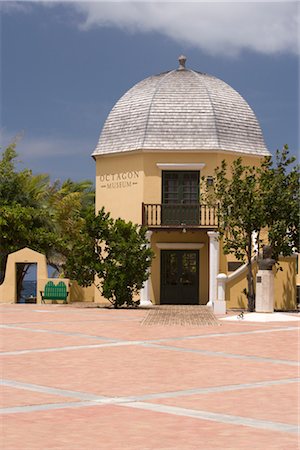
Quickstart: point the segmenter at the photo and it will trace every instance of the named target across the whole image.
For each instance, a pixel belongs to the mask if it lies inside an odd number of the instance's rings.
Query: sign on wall
[[[129,188],[133,186],[138,184],[139,172],[137,171],[128,171],[124,172],[107,174],[100,175],[99,180],[100,178],[100,188],[112,189]]]

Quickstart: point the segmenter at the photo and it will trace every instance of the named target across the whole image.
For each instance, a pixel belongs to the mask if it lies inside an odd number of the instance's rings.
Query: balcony
[[[201,204],[146,204],[142,203],[142,224],[150,229],[153,228],[217,228],[217,208]]]

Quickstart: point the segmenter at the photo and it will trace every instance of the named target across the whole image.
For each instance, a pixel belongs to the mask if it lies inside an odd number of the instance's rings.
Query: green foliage
[[[251,245],[251,237],[253,231],[259,232],[264,224],[264,215],[262,212],[262,196],[259,188],[257,168],[250,166],[244,166],[240,157],[232,163],[231,174],[227,178],[227,163],[223,160],[221,168],[216,168],[215,193],[215,197],[219,207],[218,208],[219,233],[223,239],[225,253],[234,253],[238,260],[246,260],[252,256]]]
[[[277,262],[280,255],[286,256],[290,255],[294,252],[299,252],[299,225],[300,217],[299,202],[300,198],[299,171],[299,165],[294,165],[295,157],[289,157],[288,146],[285,145],[280,153],[277,149],[275,160],[275,164],[270,157],[265,159],[259,172],[260,176],[260,188],[263,193],[263,206],[265,217],[265,223],[268,228],[268,240],[273,250],[272,256]]]
[[[142,287],[147,278],[153,252],[147,248],[146,230],[120,219],[114,221],[102,210],[95,218],[94,209],[94,201],[95,195],[93,183],[89,181],[75,182],[69,179],[61,183],[57,181],[51,184],[48,175],[33,175],[29,169],[16,171],[16,153],[15,144],[11,144],[3,153],[0,162],[0,272],[4,273],[8,254],[27,246],[46,255],[49,262],[61,273],[65,268],[65,275],[77,280],[83,287],[94,283],[95,275],[99,276],[98,288],[102,290],[104,296],[116,307],[134,305],[133,297]],[[19,266],[18,281],[18,293],[28,266]]]
[[[123,305],[134,306],[133,296],[139,292],[148,277],[148,270],[151,264],[153,253],[147,246],[146,229],[120,219],[114,220],[102,209],[96,217],[89,215],[86,221],[85,229],[67,261],[65,268],[66,273],[69,277],[77,280],[80,285],[85,286],[92,285],[96,276],[98,280],[97,287],[107,299],[117,308]]]
[[[247,263],[248,267],[247,275],[248,285],[247,293],[249,310],[253,312],[255,305],[254,281],[252,270],[253,246],[252,238],[255,234],[258,248],[262,245],[261,232],[266,229],[268,236],[268,244],[272,246],[273,253],[272,257],[277,261],[280,255],[290,255],[299,248],[299,168],[293,165],[295,158],[289,156],[288,146],[285,146],[281,152],[277,151],[275,164],[271,157],[266,157],[260,167],[243,165],[242,158],[239,158],[233,162],[229,175],[226,161],[222,161],[221,167],[218,167],[215,171],[213,191],[205,187],[203,195],[204,199],[211,204],[218,205],[218,218],[220,238],[222,239],[225,254],[233,253],[237,259]]]
[[[28,169],[17,171],[16,166],[16,144],[12,143],[4,151],[0,160],[0,283],[3,278],[8,254],[25,247],[29,247],[46,255],[48,262],[61,272],[63,264],[71,253],[74,244],[81,235],[81,231],[85,222],[85,217],[94,207],[94,187],[91,181],[74,182],[68,179],[62,183],[58,181],[51,183],[48,175],[41,174],[35,175]],[[18,277],[21,284],[26,271],[25,265]]]
[[[51,263],[59,272],[63,272],[63,265],[72,252],[73,247],[78,240],[80,240],[81,232],[85,223],[85,218],[89,213],[94,211],[94,205],[95,193],[93,183],[87,179],[78,183],[68,179],[62,183],[56,181],[50,188],[48,195],[48,205],[56,235],[60,238],[56,247],[56,251],[51,254],[50,259]]]
[[[49,185],[49,178],[45,175],[33,175],[31,171],[27,169],[18,172],[15,167],[15,160],[17,156],[14,143],[5,149],[0,160],[0,279],[3,279],[4,271],[8,254],[27,246],[37,251],[40,251],[48,255],[55,244],[56,244],[57,238],[53,230],[48,211],[45,205],[46,192]]]

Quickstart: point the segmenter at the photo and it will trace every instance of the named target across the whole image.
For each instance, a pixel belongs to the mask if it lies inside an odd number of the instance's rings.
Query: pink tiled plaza
[[[6,450],[98,450],[196,450],[229,449],[294,450],[298,448],[299,400],[297,385],[299,373],[298,366],[299,321],[255,322],[236,320],[236,313],[231,312],[232,320],[215,320],[208,324],[189,325],[163,324],[147,321],[151,309],[114,309],[63,305],[7,305],[1,305],[2,383],[1,395],[2,431],[1,449]],[[296,317],[295,312],[285,317]]]

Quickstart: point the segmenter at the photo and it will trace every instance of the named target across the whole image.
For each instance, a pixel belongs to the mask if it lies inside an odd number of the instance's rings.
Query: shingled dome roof
[[[199,151],[203,150],[218,151],[226,151],[249,154],[262,155],[270,155],[266,147],[260,126],[253,111],[244,99],[236,91],[223,81],[213,76],[185,68],[185,57],[179,57],[180,65],[178,69],[152,76],[136,84],[120,98],[111,111],[106,120],[93,156],[138,150],[161,151]]]

